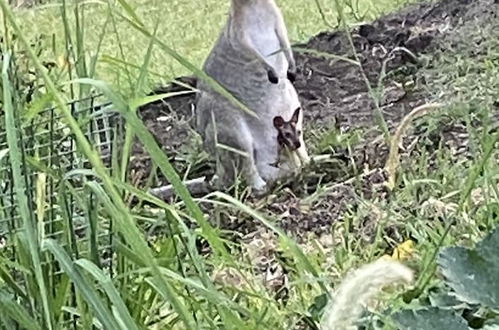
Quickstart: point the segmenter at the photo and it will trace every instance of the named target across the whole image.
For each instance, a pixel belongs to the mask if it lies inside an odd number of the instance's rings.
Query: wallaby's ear
[[[279,129],[280,128],[284,125],[284,119],[280,116],[276,116],[275,118],[274,116],[273,122],[274,126]]]
[[[301,107],[298,107],[294,112],[292,117],[290,121],[295,124],[298,122],[300,110],[301,110]]]

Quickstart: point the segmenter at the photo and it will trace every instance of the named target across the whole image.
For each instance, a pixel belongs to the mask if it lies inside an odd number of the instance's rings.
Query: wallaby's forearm
[[[259,53],[259,52],[251,40],[247,35],[242,35],[240,38],[240,43],[243,48],[251,55],[264,65],[265,70],[268,72],[268,76],[269,80],[273,83],[278,83],[278,77],[275,69],[262,54]]]
[[[296,65],[291,47],[288,37],[288,35],[286,27],[283,21],[278,19],[278,23],[275,31],[280,44],[282,50],[288,62],[289,67],[288,70],[289,71],[294,73],[296,70]]]

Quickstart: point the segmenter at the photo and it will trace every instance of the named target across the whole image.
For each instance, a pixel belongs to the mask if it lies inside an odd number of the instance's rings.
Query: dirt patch
[[[431,100],[432,95],[424,90],[425,83],[418,74],[418,70],[429,63],[421,61],[421,55],[430,62],[432,52],[441,51],[454,38],[456,29],[467,24],[474,24],[478,21],[497,19],[498,7],[497,1],[446,0],[436,3],[427,3],[409,6],[401,11],[383,17],[372,23],[360,26],[352,30],[352,42],[355,48],[355,56],[346,33],[340,31],[320,33],[305,44],[296,46],[311,51],[295,53],[299,72],[295,84],[304,109],[304,120],[306,127],[306,140],[312,145],[317,143],[317,132],[327,132],[334,127],[343,133],[362,128],[362,141],[349,152],[336,148],[329,151],[331,158],[328,162],[316,165],[304,172],[298,180],[293,180],[283,189],[278,190],[263,203],[260,199],[247,201],[264,212],[282,219],[280,226],[298,238],[312,232],[318,235],[330,231],[331,225],[340,218],[347,208],[356,207],[359,199],[374,196],[382,199],[387,194],[381,184],[385,180],[383,169],[387,154],[387,146],[380,137],[381,132],[376,125],[375,111],[378,106],[391,130],[413,108]],[[209,176],[214,169],[208,162],[199,162],[194,172],[186,160],[193,152],[199,155],[196,135],[193,130],[194,119],[194,93],[149,104],[140,109],[140,115],[179,172],[184,173],[190,167],[189,177]],[[134,158],[131,164],[131,173],[139,186],[151,173],[151,161],[138,142],[133,148]],[[245,217],[233,217],[227,221],[218,224],[225,229],[233,229],[246,234],[254,230],[259,226]],[[459,132],[452,126],[437,137],[438,143],[446,139],[457,148],[465,142],[453,139]],[[174,83],[164,88],[160,88],[156,92],[169,92],[185,89]],[[360,61],[362,69],[355,63],[317,53],[320,52]],[[377,107],[370,93],[382,91]],[[157,175],[156,186],[169,184],[164,177]],[[179,81],[195,86],[195,78],[185,77]],[[328,188],[318,194],[317,187],[327,184]],[[306,200],[313,193],[321,198],[313,200]],[[345,183],[344,181],[353,177],[358,179]],[[366,78],[371,85],[371,92],[367,87]]]

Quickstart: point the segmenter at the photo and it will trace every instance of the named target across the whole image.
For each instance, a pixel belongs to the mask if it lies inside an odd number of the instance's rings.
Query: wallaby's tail
[[[321,321],[321,330],[343,330],[358,329],[355,325],[359,318],[362,312],[364,307],[370,299],[380,292],[382,288],[388,285],[403,282],[410,283],[414,275],[410,269],[398,262],[384,259],[380,259],[372,263],[365,265],[348,275],[339,286],[333,299],[326,308],[326,311]]]

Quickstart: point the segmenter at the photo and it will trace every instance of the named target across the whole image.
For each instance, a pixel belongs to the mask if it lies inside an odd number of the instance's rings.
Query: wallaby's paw
[[[273,71],[275,70],[268,70],[268,79],[271,83],[276,84],[280,81],[279,80],[275,72]]]
[[[252,188],[256,190],[265,190],[267,188],[267,184],[266,183],[261,177],[256,177],[252,183]]]
[[[261,197],[267,193],[268,191],[268,187],[266,182],[260,177],[255,177],[251,185],[251,194],[255,196],[256,197]]]
[[[296,77],[296,72],[288,71],[287,72],[287,77],[289,81],[293,83],[294,81],[295,83]]]
[[[302,156],[301,160],[302,166],[306,166],[310,164],[311,160],[311,158],[306,154],[303,156]]]
[[[302,166],[306,166],[310,164],[311,160],[311,159],[307,152],[305,148],[301,148],[303,149],[298,149],[297,152],[299,158]]]
[[[257,189],[253,187],[252,186],[251,193],[251,194],[253,197],[260,198],[264,197],[269,191],[268,187],[266,185],[265,187],[261,189]]]

